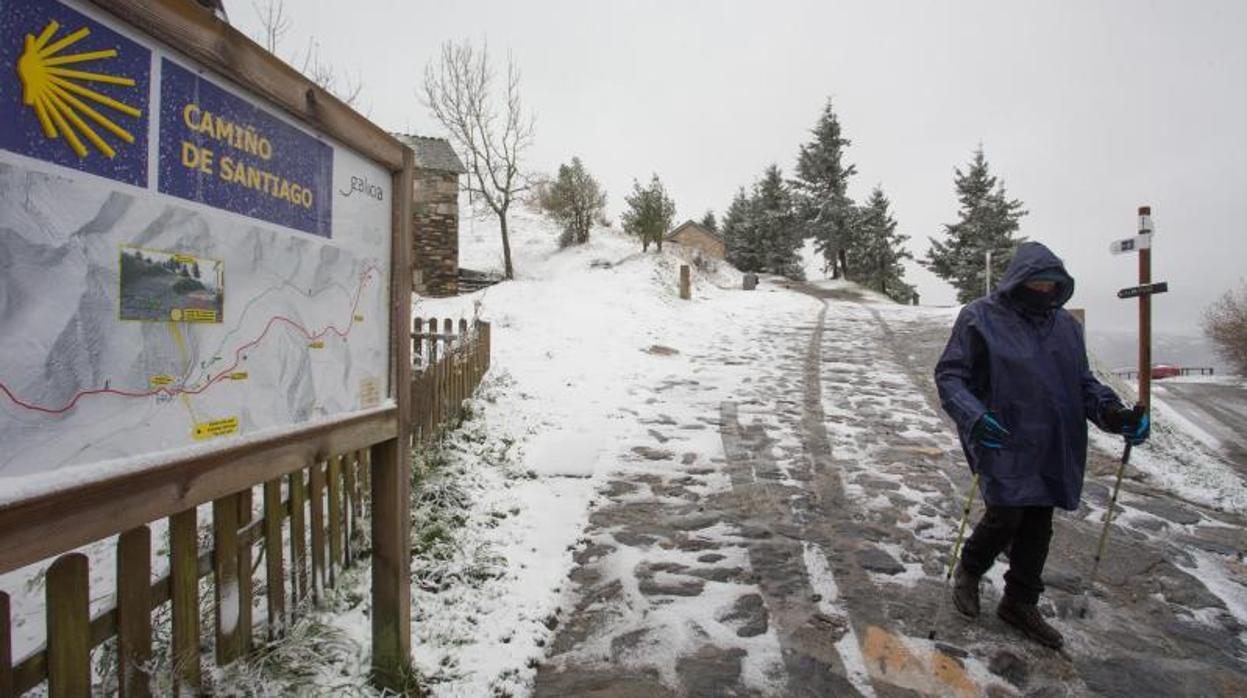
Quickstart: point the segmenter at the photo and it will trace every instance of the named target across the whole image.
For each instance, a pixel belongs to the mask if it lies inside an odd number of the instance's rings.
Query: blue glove
[[[984,414],[976,421],[971,432],[971,438],[982,447],[993,449],[1000,449],[1004,447],[1006,439],[1010,436],[1010,432],[1002,425],[993,413],[989,412]]]
[[[1143,406],[1137,405],[1133,409],[1120,406],[1110,412],[1105,421],[1111,430],[1122,435],[1133,446],[1138,446],[1147,440],[1150,435],[1150,418]]]

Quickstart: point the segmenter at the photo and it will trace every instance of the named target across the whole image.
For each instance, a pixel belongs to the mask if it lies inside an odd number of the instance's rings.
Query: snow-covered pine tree
[[[725,215],[722,226],[722,233],[725,243],[727,261],[742,271],[756,272],[761,270],[760,259],[753,243],[753,230],[751,212],[751,201],[743,187],[738,190]]]
[[[623,214],[622,223],[625,231],[640,238],[643,246],[643,252],[648,250],[649,243],[655,243],[660,253],[664,238],[670,227],[675,214],[675,204],[667,194],[658,176],[654,174],[649,185],[643,188],[635,179],[632,193],[624,198],[628,208]]]
[[[858,209],[855,226],[859,241],[859,252],[853,267],[855,280],[902,303],[910,303],[915,289],[904,281],[905,270],[902,260],[914,258],[904,245],[909,236],[896,232],[897,225],[890,212],[890,202],[880,187],[876,186],[866,204]]]
[[[801,222],[805,237],[814,237],[816,249],[823,257],[834,278],[838,278],[847,270],[854,247],[853,230],[853,203],[847,194],[848,179],[856,173],[855,165],[843,163],[843,149],[852,142],[843,137],[838,119],[834,111],[832,102],[829,98],[815,127],[811,132],[813,137],[810,142],[801,146],[796,166],[794,186],[797,214]]]
[[[771,165],[764,173],[763,177],[755,186],[752,204],[754,227],[753,244],[759,256],[762,271],[798,279],[804,278],[799,252],[802,240],[791,192],[784,180],[778,165]]]
[[[965,303],[984,295],[984,272],[986,252],[992,251],[992,280],[1000,280],[1018,244],[1025,241],[1025,237],[1015,237],[1021,217],[1027,214],[1020,200],[1008,198],[1004,183],[991,173],[981,144],[966,171],[956,168],[955,185],[960,205],[958,222],[945,225],[946,241],[930,238],[931,246],[922,264],[957,289],[959,302]]]
[[[713,210],[707,210],[707,211],[700,223],[704,227],[713,232],[718,233],[719,229],[717,220]]]

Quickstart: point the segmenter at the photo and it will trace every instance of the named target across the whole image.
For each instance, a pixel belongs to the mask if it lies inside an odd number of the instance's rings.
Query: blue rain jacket
[[[1105,429],[1104,417],[1121,404],[1115,393],[1097,381],[1089,368],[1082,326],[1063,306],[1074,293],[1074,283],[1060,259],[1041,243],[1029,242],[1020,245],[995,293],[966,305],[961,311],[934,373],[943,408],[957,424],[959,437],[971,469],[980,475],[980,489],[986,504],[997,506],[1054,506],[1069,510],[1077,508],[1083,484],[1087,449],[1087,419]],[[1012,294],[1025,280],[1040,274],[1059,277],[1055,307],[1041,312],[1026,308]],[[979,418],[990,410],[1012,434],[1003,449],[988,449],[972,441],[971,430]]]

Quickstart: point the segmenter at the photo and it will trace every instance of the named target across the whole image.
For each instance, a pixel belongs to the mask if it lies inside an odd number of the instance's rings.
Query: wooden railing
[[[461,419],[464,400],[473,394],[490,366],[491,335],[489,322],[460,320],[456,324],[452,319],[414,318],[412,335],[412,436],[417,443],[429,443]]]
[[[89,562],[81,551],[61,555],[45,570],[46,645],[13,663],[11,652],[10,598],[0,591],[0,696],[20,695],[47,680],[49,695],[88,695],[91,690],[90,651],[112,638],[117,638],[116,671],[120,696],[150,696],[152,679],[145,667],[153,657],[152,611],[172,603],[171,665],[178,675],[170,682],[196,690],[204,688],[200,643],[200,579],[212,578],[214,594],[215,661],[225,666],[250,650],[257,630],[270,640],[279,639],[309,601],[316,605],[358,555],[369,477],[369,452],[360,448],[317,461],[289,473],[211,501],[212,549],[200,550],[199,509],[194,506],[168,516],[169,572],[152,583],[152,537],[148,524],[129,528],[117,536],[114,554],[116,573],[114,604],[89,616]],[[264,557],[266,618],[262,629],[252,625],[253,560]]]

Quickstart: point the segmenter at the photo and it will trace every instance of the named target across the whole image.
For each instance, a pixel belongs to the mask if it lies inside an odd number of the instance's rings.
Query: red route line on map
[[[314,341],[332,333],[344,339],[347,338],[355,324],[354,317],[364,286],[373,274],[379,271],[376,267],[372,266],[365,269],[352,304],[350,320],[345,331],[339,329],[332,323],[316,334],[312,334],[305,328],[294,320],[280,315],[270,318],[265,327],[258,337],[235,350],[233,364],[219,372],[202,385],[191,389],[177,389],[159,388],[142,392],[108,388],[98,388],[79,391],[67,404],[59,408],[49,408],[25,402],[12,393],[4,383],[0,381],[0,389],[14,404],[25,409],[50,414],[62,414],[74,408],[81,398],[93,395],[104,394],[135,398],[145,398],[163,394],[171,396],[200,394],[229,375],[241,362],[242,353],[260,343],[276,323],[282,322],[299,331],[310,341]]]

